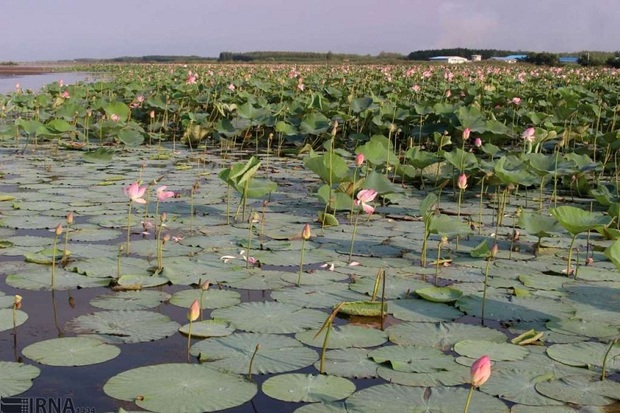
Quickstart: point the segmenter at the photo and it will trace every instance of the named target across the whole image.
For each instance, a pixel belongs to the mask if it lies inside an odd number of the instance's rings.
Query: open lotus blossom
[[[488,355],[484,355],[475,361],[472,365],[470,370],[471,378],[471,383],[473,387],[478,387],[485,383],[489,378],[491,374],[491,361]]]
[[[63,98],[67,99],[70,98],[70,93],[66,90],[62,92],[60,96]]]
[[[375,209],[373,206],[369,205],[369,202],[372,202],[378,194],[376,190],[372,189],[365,189],[360,191],[359,191],[356,197],[355,204],[357,206],[361,206],[365,213],[370,214],[374,213]]]
[[[188,74],[186,81],[186,84],[195,84],[197,80],[197,76],[196,74],[189,71]]]
[[[529,127],[523,132],[522,137],[523,140],[530,143],[534,141],[535,139],[535,128],[533,127]]]
[[[228,86],[228,88],[230,91],[234,91],[236,88],[234,84],[232,83],[231,82]]]
[[[146,191],[147,186],[140,186],[137,182],[133,182],[133,183],[129,185],[124,188],[124,193],[130,200],[130,202],[135,202],[141,204],[146,204],[146,200],[143,197]]]
[[[166,192],[167,186],[161,186],[156,189],[156,195],[158,200],[160,201],[164,201],[167,199],[175,196],[175,193],[172,191],[167,191]]]
[[[512,103],[516,105],[520,105],[521,103],[521,98],[517,97],[514,97],[511,101]]]

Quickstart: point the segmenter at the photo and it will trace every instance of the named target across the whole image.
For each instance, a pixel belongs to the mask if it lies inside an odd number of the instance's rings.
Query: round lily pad
[[[116,346],[104,343],[102,340],[92,337],[63,337],[38,342],[25,347],[22,352],[25,356],[40,363],[53,366],[81,366],[101,363],[112,359],[120,354],[120,349]]]
[[[440,323],[436,324],[426,323],[403,323],[398,325],[388,327],[386,331],[389,335],[390,341],[403,345],[408,345],[412,344],[426,346],[436,347],[442,349],[449,349],[458,341],[470,339],[485,340],[496,342],[505,342],[507,338],[505,334],[493,329],[474,325],[454,323]]]
[[[90,304],[95,307],[110,310],[143,310],[153,308],[158,306],[162,303],[169,300],[171,296],[167,293],[158,291],[139,290],[141,291],[123,291],[110,294],[101,295],[94,298],[90,301]]]
[[[608,380],[604,381],[590,381],[587,377],[579,376],[571,376],[548,382],[543,382],[536,384],[536,390],[546,396],[563,402],[581,405],[609,405],[620,398],[620,383]]]
[[[529,352],[527,348],[509,343],[500,343],[483,340],[463,340],[458,342],[454,346],[454,351],[461,355],[476,359],[484,355],[488,355],[493,361],[504,360],[522,360]]]
[[[488,380],[485,384],[481,386],[480,390],[490,395],[499,397],[512,402],[530,405],[543,406],[562,405],[562,403],[554,399],[544,396],[535,389],[538,383],[550,380],[554,378],[553,373],[541,374],[539,370],[535,368],[531,370],[504,369],[492,372],[492,380]]]
[[[213,309],[233,306],[241,302],[240,294],[236,291],[224,290],[220,290],[216,288],[212,288],[205,291],[202,295],[202,309]],[[200,289],[189,289],[175,292],[170,301],[173,305],[188,309],[195,299],[200,301],[202,290]]]
[[[333,326],[329,334],[327,344],[327,348],[332,349],[354,347],[372,347],[381,345],[387,341],[387,337],[385,333],[377,329],[355,325],[348,324],[341,326]],[[319,348],[323,347],[324,340],[327,328],[317,335],[319,330],[310,330],[302,332],[296,334],[296,338],[305,344]]]
[[[265,381],[262,386],[262,391],[270,397],[280,400],[291,402],[330,402],[343,399],[351,395],[355,390],[355,384],[349,380],[339,377],[320,375],[288,374],[273,377]]]
[[[34,366],[21,363],[13,362],[0,361],[0,397],[8,397],[20,394],[28,390],[32,386],[32,382],[40,373],[40,369]]]
[[[348,348],[342,349],[330,350],[326,352],[323,369],[325,374],[356,379],[376,377],[378,364],[368,358],[368,350],[364,348]],[[318,360],[314,365],[318,371],[320,368],[320,363]]]
[[[424,322],[434,322],[451,321],[463,316],[462,312],[452,306],[442,303],[437,303],[416,298],[397,300],[390,302],[389,312],[396,318],[403,321]]]
[[[117,399],[133,402],[138,406],[150,411],[163,413],[174,412],[197,413],[218,411],[239,406],[252,399],[257,391],[256,383],[249,382],[241,376],[222,372],[203,365],[170,363],[136,368],[123,372],[109,379],[103,389],[106,394]]]
[[[235,306],[214,310],[211,314],[212,318],[227,320],[234,324],[238,329],[251,332],[266,333],[276,333],[281,334],[294,333],[311,328],[319,328],[322,324],[326,317],[326,314],[317,310],[300,308],[293,305],[274,302],[249,302]]]
[[[13,308],[5,308],[0,310],[0,332],[14,328],[13,319]],[[18,326],[22,324],[28,319],[28,314],[20,310],[15,310],[15,326]]]
[[[424,299],[428,301],[440,303],[446,303],[453,302],[457,300],[463,295],[462,291],[455,288],[449,287],[427,287],[423,288],[415,289],[415,293]]]
[[[156,340],[175,334],[179,328],[179,324],[171,320],[168,316],[150,311],[140,310],[120,310],[116,311],[102,311],[91,314],[78,317],[67,323],[67,328],[79,334],[97,334],[108,342],[117,343],[129,343],[144,342]]]
[[[426,373],[456,369],[457,365],[454,361],[453,357],[445,354],[441,351],[430,347],[416,346],[385,346],[372,351],[367,355],[377,363],[382,364],[389,364],[392,369],[398,371],[414,373]]]
[[[195,356],[199,356],[201,361],[209,362],[209,365],[228,371],[240,374],[248,374],[250,362],[255,351],[256,352],[252,366],[252,373],[257,374],[278,373],[296,370],[309,366],[318,359],[317,353],[313,350],[303,346],[300,342],[290,337],[273,334],[239,333],[227,337],[204,340],[193,345],[190,353]],[[256,351],[257,344],[260,348]]]
[[[602,361],[610,345],[596,342],[577,342],[579,343],[559,344],[554,344],[547,349],[547,355],[553,359],[562,363],[572,366],[590,368],[594,366],[602,368]],[[620,371],[620,345],[615,345],[609,352],[606,369]]]
[[[209,337],[222,337],[227,336],[233,333],[235,329],[230,326],[230,323],[222,320],[205,320],[201,321],[196,321],[192,323],[192,328],[191,333],[192,337],[200,337],[204,338]],[[186,335],[189,335],[189,323],[179,328],[180,332]]]

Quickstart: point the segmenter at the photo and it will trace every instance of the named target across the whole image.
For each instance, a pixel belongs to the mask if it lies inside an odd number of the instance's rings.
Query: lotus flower
[[[535,128],[533,127],[529,127],[523,132],[522,137],[523,140],[529,143],[532,143],[535,139]]]
[[[467,177],[464,173],[459,176],[457,181],[457,185],[459,189],[464,190],[466,189],[468,185],[467,182]]]
[[[168,186],[161,186],[156,189],[156,195],[159,202],[164,201],[167,199],[175,196],[175,193],[172,191],[166,191],[167,187]]]
[[[486,382],[489,378],[491,374],[491,363],[490,359],[488,355],[484,355],[475,361],[472,365],[470,370],[471,380],[471,384],[475,387],[479,387]]]
[[[200,306],[199,302],[196,298],[191,305],[189,309],[188,316],[188,320],[192,322],[197,320],[199,318],[200,314]]]
[[[133,183],[124,188],[124,193],[130,200],[130,202],[135,202],[141,204],[146,204],[146,200],[143,197],[146,191],[146,186],[140,186],[137,182],[133,182]]]
[[[463,141],[467,141],[469,139],[471,131],[469,128],[465,128],[463,131],[462,136]]]
[[[355,164],[358,168],[362,166],[365,160],[365,157],[363,153],[359,153],[355,158]]]
[[[374,213],[375,208],[368,204],[368,203],[373,201],[378,194],[376,190],[372,189],[366,189],[359,191],[356,197],[355,204],[357,206],[361,206],[365,213],[370,214]]]

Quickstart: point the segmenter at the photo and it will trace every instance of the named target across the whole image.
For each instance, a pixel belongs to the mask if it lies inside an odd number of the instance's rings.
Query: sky
[[[279,0],[106,0],[0,0],[0,61],[14,61],[69,60],[79,58],[110,58],[124,56],[163,55],[195,55],[216,58],[221,51],[243,52],[252,51],[306,51],[378,55],[381,51],[407,54],[416,50],[462,47],[473,48],[559,52],[574,52],[584,50],[616,51],[620,49],[620,2],[615,0]]]

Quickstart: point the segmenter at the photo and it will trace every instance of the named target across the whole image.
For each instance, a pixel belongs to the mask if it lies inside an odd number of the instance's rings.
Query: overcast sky
[[[560,52],[587,50],[614,51],[620,49],[620,0],[277,0],[104,0],[0,0],[0,61],[25,61],[153,55],[193,55],[217,57],[220,51],[328,51],[377,55],[383,50],[407,54],[413,50],[459,47]]]

